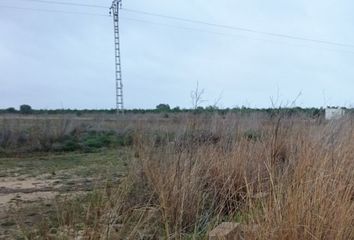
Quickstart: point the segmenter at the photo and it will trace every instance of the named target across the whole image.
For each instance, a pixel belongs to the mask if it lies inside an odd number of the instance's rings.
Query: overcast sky
[[[331,105],[354,106],[354,48],[334,46],[274,37],[152,17],[121,11],[121,41],[125,102],[126,108],[153,108],[160,103],[167,103],[172,106],[191,107],[191,92],[197,84],[205,90],[204,105],[213,105],[218,98],[220,107],[246,106],[251,107],[271,107],[271,97],[283,106],[292,101],[302,92],[296,103],[300,106],[317,106]],[[0,107],[5,108],[26,103],[35,108],[115,108],[115,97],[113,35],[112,19],[108,17],[33,11],[5,8],[1,6],[14,6],[28,8],[108,14],[108,10],[91,8],[42,4],[15,0],[0,0]],[[336,42],[354,44],[354,2],[349,0],[242,0],[168,0],[127,0],[122,4],[125,8],[145,11],[258,30]],[[105,5],[110,6],[111,0],[65,0],[70,2]],[[151,24],[147,22],[161,23],[166,25]],[[139,19],[144,21],[135,21],[131,19]]]

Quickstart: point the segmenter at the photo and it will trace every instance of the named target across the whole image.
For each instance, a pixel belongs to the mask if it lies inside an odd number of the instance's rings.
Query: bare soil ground
[[[63,198],[74,197],[80,195],[84,195],[90,192],[105,181],[119,182],[120,177],[124,175],[127,157],[127,150],[106,150],[96,153],[70,153],[55,155],[44,155],[15,158],[0,158],[0,239],[14,239],[14,236],[20,236],[24,228],[30,227],[42,220],[44,215],[49,214],[55,215],[56,208],[55,203],[58,198]]]

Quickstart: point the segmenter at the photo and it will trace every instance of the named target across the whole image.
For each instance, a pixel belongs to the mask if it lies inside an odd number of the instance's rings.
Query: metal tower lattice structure
[[[119,25],[119,14],[122,3],[122,0],[113,0],[111,8],[111,14],[113,17],[114,31],[115,53],[115,66],[116,88],[116,104],[117,114],[124,114],[123,90],[122,72],[121,63],[120,46]]]

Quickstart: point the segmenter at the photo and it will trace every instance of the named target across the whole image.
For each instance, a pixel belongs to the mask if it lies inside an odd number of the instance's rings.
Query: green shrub
[[[76,140],[72,138],[73,139],[69,139],[63,142],[62,149],[62,151],[75,151],[80,149],[81,147],[77,140]]]

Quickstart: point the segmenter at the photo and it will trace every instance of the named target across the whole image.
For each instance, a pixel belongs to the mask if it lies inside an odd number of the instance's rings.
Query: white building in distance
[[[341,118],[345,115],[345,110],[341,108],[329,108],[329,107],[325,109],[325,119],[328,120],[337,120]]]

